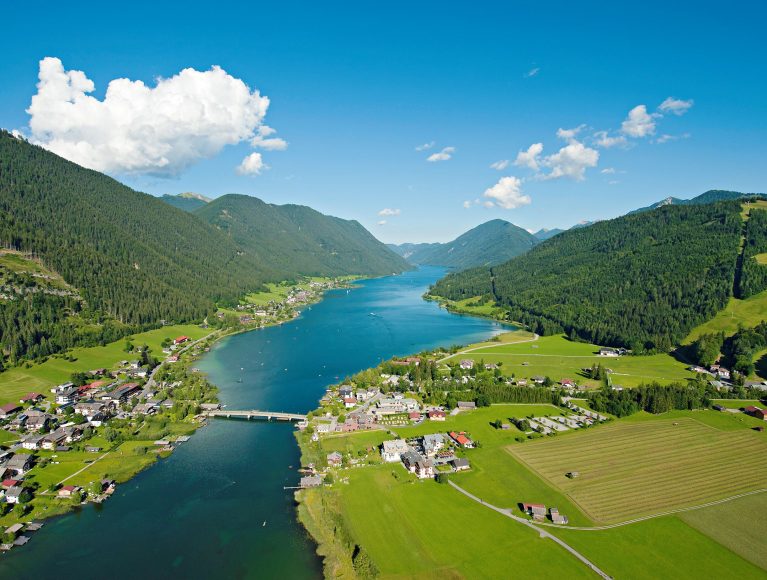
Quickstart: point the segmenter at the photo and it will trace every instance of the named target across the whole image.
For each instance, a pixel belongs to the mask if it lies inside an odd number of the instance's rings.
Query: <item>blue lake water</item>
[[[121,486],[109,501],[48,522],[26,547],[0,557],[0,577],[31,578],[168,578],[320,578],[323,572],[312,541],[297,521],[293,493],[282,489],[298,482],[299,453],[290,424],[216,419],[162,461]],[[435,347],[478,342],[504,330],[493,321],[450,314],[421,298],[427,287],[445,273],[441,268],[423,268],[401,275],[360,282],[356,289],[330,291],[322,302],[305,310],[300,318],[288,324],[233,336],[219,342],[198,365],[220,389],[221,402],[231,408],[306,412],[314,408],[328,385],[393,356],[408,354]]]

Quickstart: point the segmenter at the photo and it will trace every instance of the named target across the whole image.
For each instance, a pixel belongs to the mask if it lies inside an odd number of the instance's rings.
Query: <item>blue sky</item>
[[[765,192],[767,180],[767,54],[762,39],[767,7],[757,2],[701,3],[546,3],[541,7],[508,3],[409,2],[365,3],[219,3],[132,3],[130,11],[98,3],[54,3],[42,10],[14,3],[3,9],[4,33],[0,39],[0,125],[43,141],[58,138],[59,151],[82,150],[82,135],[114,141],[116,128],[106,122],[84,133],[57,105],[55,91],[32,117],[26,111],[36,90],[40,62],[44,57],[59,58],[64,71],[82,71],[96,88],[90,95],[102,101],[112,79],[140,80],[153,90],[158,78],[171,79],[186,67],[208,72],[214,64],[226,71],[226,83],[239,80],[269,98],[268,108],[231,143],[223,146],[203,128],[176,117],[171,128],[152,119],[156,106],[140,112],[148,129],[130,143],[145,155],[128,170],[134,151],[105,154],[98,141],[84,158],[135,188],[157,195],[192,190],[212,197],[233,192],[254,195],[272,203],[301,203],[340,217],[357,219],[383,241],[446,241],[484,221],[501,217],[529,229],[570,226],[580,221],[612,217],[671,195],[689,198],[711,188]],[[152,170],[155,122],[163,140],[176,128],[168,170]],[[285,140],[266,149],[249,143],[260,125],[277,131],[263,138]],[[518,153],[540,142],[543,151],[525,165]],[[254,152],[261,156],[246,168],[260,173],[237,173],[236,168]],[[621,141],[610,147],[599,146],[600,130]],[[221,93],[211,89],[205,98],[221,106]],[[642,105],[632,124],[623,125],[632,109]],[[557,130],[582,127],[579,131],[557,137]],[[399,210],[399,215],[379,216],[384,208]],[[442,151],[444,160],[427,162],[429,156]],[[490,167],[491,163],[508,160],[502,171]],[[41,128],[36,134],[29,126],[33,117]],[[427,151],[415,147],[433,143]]]

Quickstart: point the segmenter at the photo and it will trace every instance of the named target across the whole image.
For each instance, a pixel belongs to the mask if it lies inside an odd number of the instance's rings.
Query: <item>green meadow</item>
[[[700,336],[706,334],[724,332],[727,337],[734,334],[740,326],[747,327],[752,327],[767,319],[767,290],[743,300],[730,298],[726,307],[715,315],[712,319],[693,329],[683,342],[685,344],[690,344]]]
[[[103,346],[96,347],[74,348],[67,353],[67,357],[75,360],[67,360],[61,355],[50,356],[45,362],[37,364],[31,363],[18,366],[0,373],[0,403],[18,401],[21,396],[32,391],[37,391],[47,395],[50,388],[68,380],[73,373],[86,371],[97,368],[111,369],[122,360],[132,360],[136,355],[124,351],[126,341],[130,341],[136,346],[146,344],[155,356],[161,356],[161,343],[166,338],[175,338],[181,335],[186,335],[195,340],[203,337],[210,333],[211,329],[204,329],[196,325],[174,325],[137,334]]]

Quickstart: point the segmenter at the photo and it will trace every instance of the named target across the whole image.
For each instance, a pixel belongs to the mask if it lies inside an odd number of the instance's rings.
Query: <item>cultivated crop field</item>
[[[593,520],[604,523],[624,521],[637,517],[700,504],[753,490],[767,487],[767,465],[763,460],[767,447],[765,434],[745,429],[722,431],[691,418],[679,418],[633,423],[618,423],[578,434],[508,447],[507,451],[555,487],[567,494]],[[565,474],[572,471],[580,472],[578,477],[569,480]]]

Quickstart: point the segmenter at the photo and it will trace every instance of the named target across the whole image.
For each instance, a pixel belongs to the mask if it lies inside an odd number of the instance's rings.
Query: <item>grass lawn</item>
[[[156,356],[162,356],[161,342],[166,338],[174,338],[180,335],[186,335],[194,339],[202,338],[212,331],[195,325],[175,325],[149,331],[128,337],[101,347],[75,348],[67,353],[75,359],[73,363],[60,356],[53,356],[41,364],[33,364],[28,368],[19,366],[0,373],[0,404],[8,402],[18,402],[19,398],[30,391],[38,391],[48,396],[50,387],[68,381],[73,372],[86,371],[96,368],[111,368],[121,361],[135,358],[134,354],[124,352],[125,341],[129,340],[136,346],[147,344],[151,352]]]
[[[349,486],[339,486],[342,495],[343,517],[355,541],[364,547],[378,566],[383,577],[450,578],[494,578],[514,576],[565,578],[590,577],[588,569],[552,542],[541,538],[534,532],[472,501],[448,486],[429,481],[414,482],[400,465],[383,465],[365,469],[351,470]],[[392,472],[399,476],[396,480]]]
[[[712,404],[716,404],[729,409],[740,409],[747,406],[758,406],[762,407],[764,405],[761,401],[757,400],[731,399],[712,399]]]
[[[682,343],[689,344],[704,334],[724,332],[726,336],[731,336],[738,330],[739,326],[747,327],[754,327],[762,321],[767,319],[767,290],[743,300],[730,298],[727,306],[710,320],[692,330]]]
[[[600,522],[615,522],[672,509],[699,504],[767,486],[767,464],[754,459],[767,453],[767,439],[764,434],[745,429],[722,430],[689,417],[675,419],[664,417],[647,421],[623,421],[570,436],[551,438],[508,447],[511,453],[555,488],[566,494],[594,520]],[[569,479],[564,475],[571,470],[580,472],[579,478]],[[717,413],[700,412],[712,416]]]
[[[767,519],[753,516],[767,513],[767,493],[737,499],[727,503],[677,515],[681,520],[727,547],[744,558],[766,570],[767,570]]]
[[[648,579],[667,578],[764,578],[766,573],[705,534],[691,527],[675,516],[669,516],[603,531],[581,531],[557,529],[555,533],[565,541],[591,559],[606,572],[616,578]]]
[[[643,356],[602,357],[598,355],[599,345],[570,341],[563,335],[540,337],[537,341],[503,344],[488,341],[485,347],[464,354],[458,353],[447,360],[451,362],[466,358],[487,363],[502,363],[501,370],[506,375],[514,374],[518,378],[527,378],[537,375],[548,376],[557,381],[566,378],[570,378],[583,385],[598,386],[598,382],[585,378],[581,370],[599,364],[612,370],[612,384],[630,387],[653,381],[665,383],[693,378],[694,374],[687,370],[687,365],[666,354]]]

